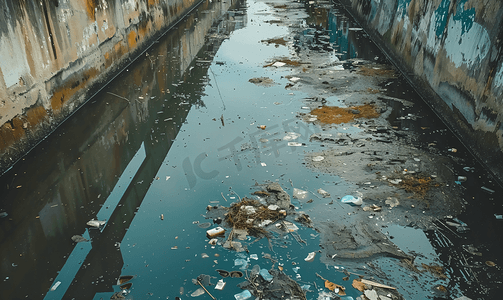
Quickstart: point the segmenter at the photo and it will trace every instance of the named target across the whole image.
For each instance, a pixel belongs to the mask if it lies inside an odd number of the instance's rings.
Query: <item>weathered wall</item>
[[[194,7],[202,0],[7,0],[0,2],[0,173],[6,169],[18,158],[73,112],[105,83]]]
[[[502,182],[503,174],[503,22],[503,2],[495,0],[340,0],[388,55],[395,61],[402,72],[408,76],[426,100],[465,143],[492,171]]]

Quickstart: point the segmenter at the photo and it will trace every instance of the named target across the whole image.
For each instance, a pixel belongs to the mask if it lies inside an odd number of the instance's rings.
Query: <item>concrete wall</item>
[[[503,182],[503,33],[503,1],[496,0],[340,0],[386,53],[396,62],[398,67],[412,82],[425,99],[460,138],[491,170]]]
[[[157,38],[185,15],[202,0],[5,0],[0,2],[0,174],[24,153],[58,125],[126,65],[136,57]]]

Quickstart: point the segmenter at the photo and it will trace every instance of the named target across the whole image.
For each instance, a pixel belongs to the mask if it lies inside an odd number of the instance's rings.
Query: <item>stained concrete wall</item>
[[[496,176],[503,182],[503,44],[503,1],[497,0],[340,0],[344,5],[379,45],[396,63],[399,69],[405,74],[434,110]]]
[[[0,2],[0,173],[5,170],[22,155],[73,112],[102,86],[150,45],[157,38],[178,21],[188,12],[202,1],[198,0],[5,0]]]

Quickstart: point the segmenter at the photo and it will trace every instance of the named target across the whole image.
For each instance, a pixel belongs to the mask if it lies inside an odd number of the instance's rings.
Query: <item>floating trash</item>
[[[298,147],[303,145],[302,143],[296,142],[288,142],[288,146],[294,147]]]
[[[225,229],[224,229],[221,227],[218,227],[211,229],[206,232],[208,238],[213,238],[217,236],[225,234]]]
[[[271,280],[272,282],[273,276],[267,271],[269,270],[263,269],[262,268],[259,272],[259,273],[262,277],[265,280],[270,282]]]
[[[117,281],[117,285],[121,285],[133,279],[135,277],[131,275],[123,275],[125,276],[120,276]]]
[[[233,278],[239,278],[243,277],[243,273],[240,271],[231,271],[229,274],[230,277]]]
[[[59,286],[61,283],[61,281],[57,281],[51,288],[51,291],[55,291]]]
[[[89,240],[85,238],[80,235],[75,235],[71,238],[74,242],[78,243],[81,242],[85,242],[89,241]]]
[[[238,300],[245,300],[251,297],[252,296],[250,292],[251,291],[246,290],[242,292],[234,295],[235,299]]]
[[[206,223],[202,223],[198,224],[198,227],[201,228],[205,229],[210,227],[211,225],[211,223],[209,222],[204,222]]]
[[[229,275],[229,271],[217,269],[216,271],[220,274],[219,275],[225,278],[225,277],[229,277],[230,273]]]
[[[316,162],[320,162],[320,161],[324,160],[324,157],[322,156],[316,156],[312,158],[312,161]]]
[[[341,202],[347,204],[355,205],[359,206],[362,205],[362,201],[361,197],[359,197],[355,198],[355,197],[351,195],[347,195],[343,197],[342,196]]]
[[[306,258],[304,260],[308,262],[310,262],[314,261],[314,260],[316,253],[317,252],[310,252]]]
[[[120,289],[123,290],[128,290],[132,287],[132,283],[130,282],[131,283],[127,283],[125,284],[120,286]]]
[[[287,132],[287,136],[286,134],[282,139],[286,141],[296,140],[297,138],[301,136],[301,134],[293,132]]]
[[[203,288],[199,288],[191,294],[191,297],[197,297],[204,294],[205,292]]]
[[[330,193],[329,193],[326,191],[320,188],[317,191],[321,196],[325,198],[329,198],[331,196]]]
[[[293,197],[297,199],[302,200],[306,199],[307,197],[308,192],[297,188],[294,188],[293,191]]]
[[[99,228],[107,223],[105,222],[107,221],[91,220],[86,223],[87,225],[92,227]]]
[[[282,67],[286,65],[286,63],[282,62],[276,62],[272,64],[272,66],[277,67]]]
[[[224,279],[220,279],[217,283],[215,287],[215,289],[219,290],[223,290],[225,286],[226,283],[222,280]]]

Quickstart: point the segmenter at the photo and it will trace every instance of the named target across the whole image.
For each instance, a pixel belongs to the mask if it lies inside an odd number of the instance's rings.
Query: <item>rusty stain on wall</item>
[[[50,130],[86,101],[96,88],[121,69],[125,62],[139,53],[155,38],[165,31],[193,7],[204,1],[198,0],[104,0],[58,1],[56,6],[53,1],[18,0],[5,0],[0,15],[0,102],[0,172],[2,172]],[[24,125],[19,126],[20,119]]]

